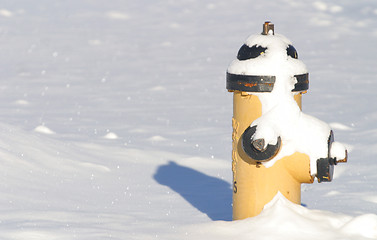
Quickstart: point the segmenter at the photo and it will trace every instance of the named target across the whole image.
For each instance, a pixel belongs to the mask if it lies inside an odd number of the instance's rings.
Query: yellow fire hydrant
[[[238,220],[258,215],[266,204],[272,200],[279,191],[289,200],[297,204],[301,204],[301,183],[312,183],[315,177],[321,182],[331,181],[333,177],[333,167],[339,162],[347,162],[347,152],[343,145],[334,141],[332,132],[328,125],[315,118],[301,112],[301,102],[302,94],[307,92],[309,86],[308,73],[305,66],[298,58],[297,52],[289,40],[283,36],[274,33],[274,25],[269,22],[264,22],[262,34],[249,37],[239,51],[236,59],[229,66],[227,72],[227,90],[233,93],[233,109],[232,160],[233,182],[233,219]]]

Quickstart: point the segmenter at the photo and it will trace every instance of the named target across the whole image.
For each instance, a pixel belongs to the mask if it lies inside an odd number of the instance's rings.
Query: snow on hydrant
[[[301,110],[301,96],[309,89],[308,71],[303,62],[299,60],[297,52],[290,41],[283,36],[274,33],[274,25],[269,22],[264,22],[262,34],[250,36],[238,52],[237,59],[232,62],[227,70],[227,90],[233,93],[233,132],[232,136],[233,206],[233,219],[238,220],[258,215],[266,204],[279,192],[289,200],[297,204],[301,204],[301,183],[313,183],[315,176],[319,182],[328,182],[332,180],[334,167],[338,162],[347,162],[347,151],[343,145],[334,141],[333,132],[327,124],[311,116],[304,114]]]

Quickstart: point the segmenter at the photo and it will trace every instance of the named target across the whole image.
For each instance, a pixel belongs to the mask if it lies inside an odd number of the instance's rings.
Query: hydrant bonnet
[[[276,77],[277,73],[285,72],[297,80],[291,90],[293,92],[303,92],[309,89],[309,85],[308,74],[305,65],[298,59],[298,55],[296,50],[288,39],[281,35],[272,33],[273,35],[265,32],[266,27],[266,22],[264,25],[264,32],[260,35],[254,35],[249,37],[239,50],[237,55],[237,59],[232,62],[227,71],[226,80],[227,78],[226,88],[230,91],[257,92],[270,92],[273,90],[277,80]],[[273,24],[268,24],[268,26]],[[270,74],[275,72],[275,74]]]

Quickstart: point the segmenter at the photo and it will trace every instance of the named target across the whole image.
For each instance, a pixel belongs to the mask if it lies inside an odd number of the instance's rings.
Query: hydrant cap
[[[283,81],[288,78],[292,83],[291,90],[295,92],[305,91],[309,88],[308,74],[307,69],[304,63],[298,59],[298,55],[290,40],[282,35],[274,33],[273,25],[267,22],[263,25],[263,30],[262,34],[250,36],[241,47],[237,55],[237,59],[232,62],[228,68],[227,73],[227,89],[231,91],[235,90],[249,92],[272,92],[276,81]],[[291,81],[292,77],[295,80]]]

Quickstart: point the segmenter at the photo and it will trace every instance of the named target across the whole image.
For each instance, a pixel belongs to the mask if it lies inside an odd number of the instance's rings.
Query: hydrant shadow
[[[205,214],[213,220],[223,220],[228,221],[232,220],[232,195],[231,184],[221,179],[206,175],[194,169],[179,165],[171,160],[168,164],[159,166],[159,167],[154,175],[154,178],[159,184],[167,186],[179,194],[194,207]]]

